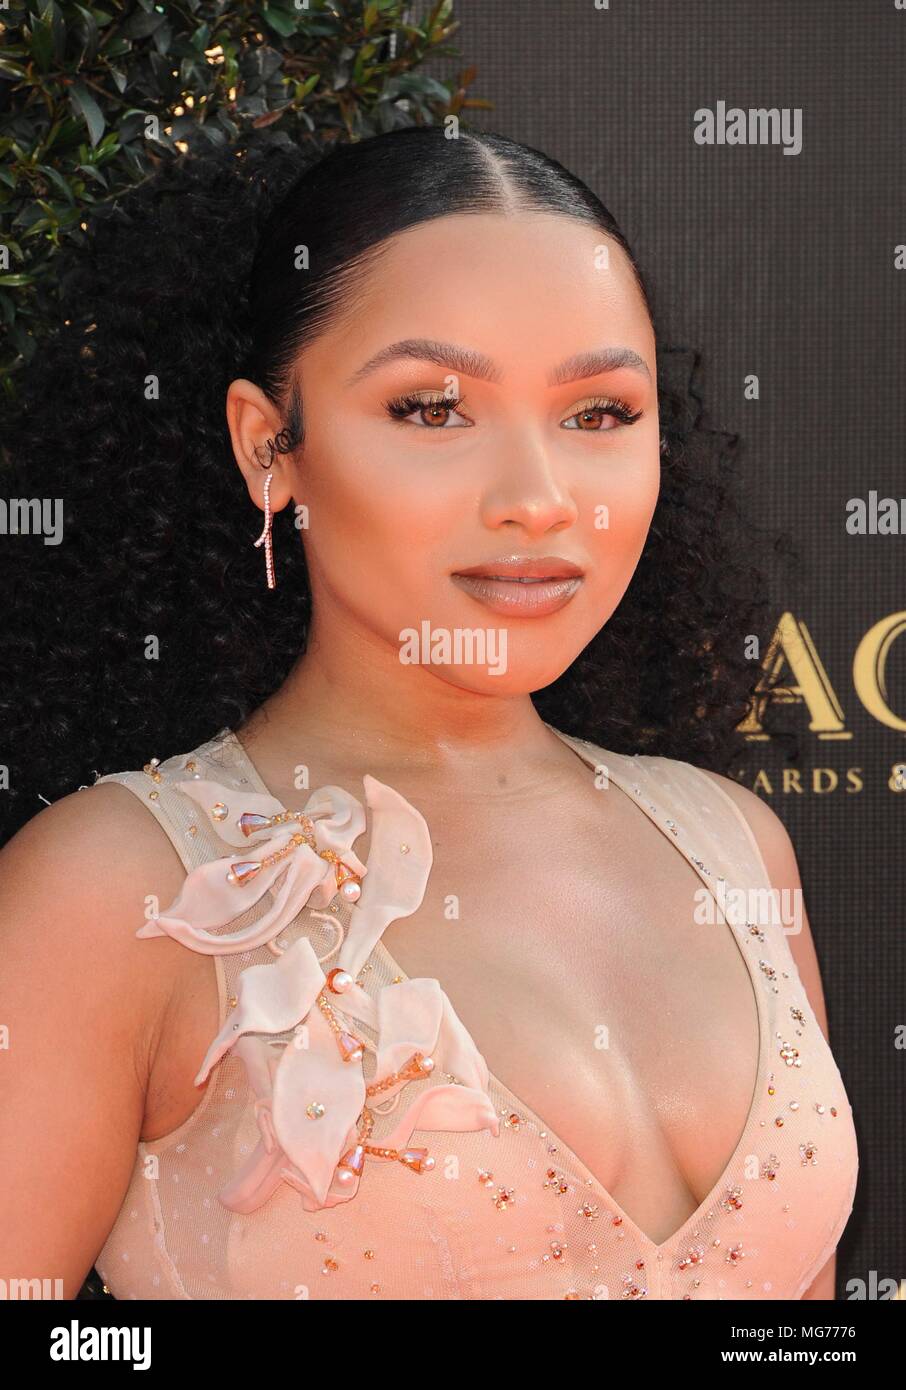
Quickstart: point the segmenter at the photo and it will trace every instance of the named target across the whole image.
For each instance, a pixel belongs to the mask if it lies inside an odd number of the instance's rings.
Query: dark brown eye
[[[410,394],[385,402],[385,408],[393,418],[412,423],[429,430],[438,431],[449,427],[449,421],[463,403],[464,398],[444,398],[426,399],[418,395]],[[471,423],[460,416],[463,425]],[[415,420],[409,420],[413,416],[417,416]]]
[[[620,398],[603,398],[588,403],[570,416],[563,423],[565,427],[583,430],[587,432],[609,432],[623,425],[632,425],[641,415],[641,411],[633,412],[628,404]],[[602,429],[602,421],[608,417],[614,423]]]
[[[607,413],[597,408],[580,412],[577,416],[578,423],[577,428],[588,430],[599,430],[603,419],[608,418]],[[609,417],[612,421],[614,416]]]
[[[431,426],[444,425],[449,417],[452,409],[448,404],[432,403],[421,408],[420,414],[425,423]]]

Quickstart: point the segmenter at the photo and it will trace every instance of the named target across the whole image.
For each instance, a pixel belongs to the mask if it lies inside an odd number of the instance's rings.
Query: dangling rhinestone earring
[[[268,587],[271,591],[276,587],[273,558],[272,535],[272,515],[270,503],[270,489],[273,479],[273,474],[269,471],[264,484],[264,524],[261,534],[254,544],[256,549],[264,543],[265,551],[267,582]],[[275,449],[274,442],[268,439],[267,445],[270,455],[269,463],[260,465],[265,469],[270,469],[273,465]]]

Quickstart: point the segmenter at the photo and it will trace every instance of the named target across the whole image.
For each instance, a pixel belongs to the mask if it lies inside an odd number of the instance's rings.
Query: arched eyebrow
[[[457,373],[492,382],[501,382],[502,374],[490,358],[475,350],[428,339],[416,338],[402,340],[384,347],[357,370],[346,384],[351,387],[387,363],[400,359],[427,360]],[[630,347],[611,346],[578,353],[558,365],[548,376],[548,386],[561,385],[622,368],[634,369],[650,381],[650,372],[643,358]]]

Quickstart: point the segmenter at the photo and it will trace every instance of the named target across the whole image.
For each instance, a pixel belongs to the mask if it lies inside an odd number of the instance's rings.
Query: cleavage
[[[693,915],[701,880],[684,857],[643,813],[613,802],[603,819],[599,792],[578,815],[575,796],[568,818],[528,811],[520,817],[520,834],[490,815],[465,831],[439,824],[433,839],[435,857],[424,901],[414,916],[390,923],[382,944],[408,977],[435,976],[497,1079],[571,1149],[636,1225],[657,1244],[671,1236],[709,1195],[736,1149],[751,1105],[758,1064],[759,1024],[752,978],[729,925],[696,923]]]

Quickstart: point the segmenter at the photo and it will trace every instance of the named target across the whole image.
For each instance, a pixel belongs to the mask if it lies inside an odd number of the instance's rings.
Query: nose
[[[525,446],[496,471],[483,496],[481,509],[483,522],[493,530],[510,524],[520,526],[528,535],[538,535],[573,524],[578,516],[578,508],[563,480],[556,476],[542,447]]]

